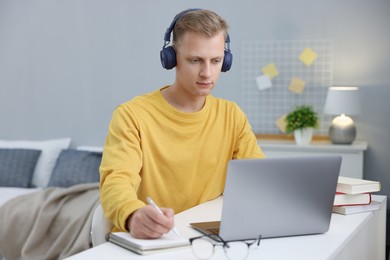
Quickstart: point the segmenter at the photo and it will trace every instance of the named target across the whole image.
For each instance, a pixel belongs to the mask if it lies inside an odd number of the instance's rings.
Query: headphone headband
[[[172,46],[168,46],[171,38],[171,34],[179,18],[183,15],[189,12],[200,10],[203,10],[198,8],[194,8],[192,9],[188,9],[183,11],[176,15],[170,25],[167,29],[164,35],[164,44],[160,53],[160,57],[162,65],[165,69],[169,70],[176,66],[176,54],[174,49]],[[225,40],[226,46],[224,52],[224,58],[221,70],[223,72],[230,70],[233,60],[233,56],[230,50],[230,37],[228,33]]]
[[[200,10],[202,10],[203,9],[195,8],[193,9],[188,9],[181,12],[175,16],[169,27],[168,27],[164,36],[164,41],[169,43],[170,42],[171,34],[173,30],[176,23],[181,16],[189,12]]]

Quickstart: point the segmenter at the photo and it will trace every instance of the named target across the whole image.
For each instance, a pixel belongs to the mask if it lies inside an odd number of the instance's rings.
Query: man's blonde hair
[[[193,32],[202,34],[209,37],[213,37],[218,33],[222,31],[226,38],[228,34],[228,25],[226,21],[220,16],[214,12],[209,10],[199,9],[201,10],[197,10],[191,11],[182,15],[177,21],[173,29],[173,44],[177,44],[182,38],[185,32]]]

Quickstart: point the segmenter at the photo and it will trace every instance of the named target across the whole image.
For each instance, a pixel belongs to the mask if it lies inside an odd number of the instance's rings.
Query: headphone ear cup
[[[223,63],[221,69],[222,72],[226,72],[230,70],[233,60],[233,56],[230,50],[229,49],[225,49],[224,54],[224,58]]]
[[[174,48],[171,46],[164,48],[160,51],[160,57],[162,66],[166,69],[169,70],[175,67],[176,65],[176,56]]]

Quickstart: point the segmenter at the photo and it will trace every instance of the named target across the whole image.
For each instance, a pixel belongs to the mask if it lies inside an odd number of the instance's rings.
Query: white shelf
[[[307,156],[326,155],[342,155],[342,163],[340,171],[340,175],[342,176],[358,178],[363,178],[364,153],[367,149],[367,143],[363,141],[357,141],[350,145],[336,145],[326,141],[315,141],[308,145],[296,145],[294,141],[278,140],[259,140],[258,142],[266,156],[270,158],[281,157]]]

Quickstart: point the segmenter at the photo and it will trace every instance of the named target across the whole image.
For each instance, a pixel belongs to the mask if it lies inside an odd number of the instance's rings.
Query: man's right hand
[[[130,216],[127,221],[127,226],[129,230],[131,235],[136,238],[144,239],[153,238],[159,238],[164,234],[169,232],[174,226],[174,213],[172,209],[166,208],[161,208],[163,215],[157,209],[150,205],[146,205],[145,207],[141,208],[134,212]]]

